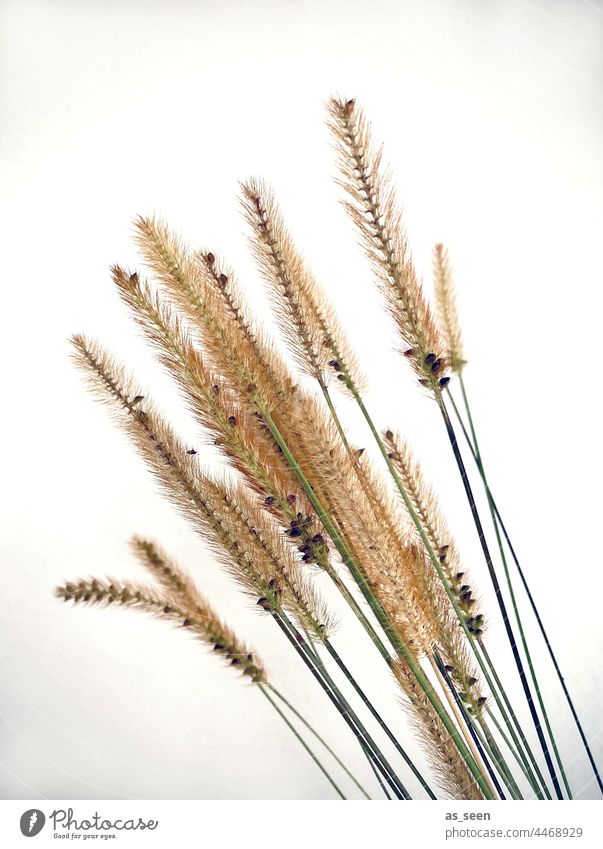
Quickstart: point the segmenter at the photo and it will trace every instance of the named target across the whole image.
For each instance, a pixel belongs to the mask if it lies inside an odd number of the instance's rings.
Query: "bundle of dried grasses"
[[[338,153],[344,204],[357,228],[400,339],[400,350],[441,412],[466,493],[549,776],[547,780],[486,646],[485,618],[437,498],[403,436],[375,425],[362,396],[367,382],[332,305],[291,236],[272,193],[261,180],[242,183],[242,202],[251,240],[290,359],[285,358],[255,320],[233,272],[209,250],[189,250],[162,220],[138,217],[135,236],[153,283],[116,265],[111,271],[116,288],[204,433],[220,449],[231,473],[219,478],[202,469],[196,450],[187,448],[138,382],[100,345],[77,334],[72,340],[74,356],[100,399],[108,402],[167,497],[211,546],[222,566],[275,624],[274,634],[310,672],[361,748],[375,777],[375,791],[391,799],[410,799],[409,779],[419,796],[488,799],[564,796],[572,796],[527,644],[506,559],[505,543],[519,566],[485,476],[463,380],[465,362],[449,258],[441,244],[433,251],[436,311],[433,315],[410,253],[392,182],[372,141],[368,121],[354,100],[331,99],[328,120]],[[153,587],[105,579],[77,580],[56,590],[65,601],[137,608],[185,627],[261,689],[341,799],[345,795],[304,738],[311,733],[362,796],[370,795],[289,700],[274,688],[259,660],[220,619],[198,591],[195,582],[154,543],[134,537],[132,549],[156,582]],[[425,764],[416,765],[351,672],[355,658],[343,658],[331,641],[337,620],[318,588],[318,574],[325,574],[357,617],[399,689],[401,703],[425,748]],[[448,407],[457,417],[482,480],[511,600],[514,624],[508,614]],[[357,403],[384,461],[383,471],[350,441],[330,391],[334,383]],[[396,767],[345,696],[346,687],[359,697],[399,762]],[[520,567],[519,574],[538,619],[599,786],[603,787],[590,749]],[[456,407],[449,386],[452,375],[458,377],[466,413]],[[317,396],[298,382],[297,370],[318,382]],[[337,636],[344,657],[348,651],[344,633]],[[432,774],[438,789],[433,791],[425,770]]]

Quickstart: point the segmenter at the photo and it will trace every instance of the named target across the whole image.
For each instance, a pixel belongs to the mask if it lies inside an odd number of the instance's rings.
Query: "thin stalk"
[[[449,586],[440,564],[421,523],[383,443],[379,434],[361,397],[353,383],[349,381],[347,385],[352,392],[374,438],[405,505],[417,529],[438,577],[444,588],[472,649],[480,668],[513,738],[520,749],[521,747],[496,687],[489,672],[490,669],[501,690],[509,711],[536,770],[537,765],[524,734],[492,666],[491,661],[482,656],[479,645],[469,630],[464,617]],[[542,799],[542,795],[535,778],[532,774],[532,786],[536,794]]]
[[[445,426],[462,481],[480,542],[501,615],[532,719],[553,785],[558,799],[563,799],[563,794],[534,702],[505,603],[490,553],[477,507],[462,456],[459,448],[454,429],[443,400],[439,397],[437,401]]]
[[[521,800],[524,798],[506,761],[483,716],[477,717],[476,732],[483,734],[484,745],[487,747],[495,764],[496,764],[500,774],[514,800]]]
[[[358,471],[358,465],[357,458],[352,450],[326,384],[320,378],[318,381],[333,421],[339,434],[341,441],[353,467]],[[477,765],[480,766],[485,777],[485,767],[480,761],[480,757],[476,749],[474,740],[465,729],[465,726],[461,720],[456,705],[451,701],[446,688],[442,688],[451,709],[464,736],[468,747]],[[490,788],[494,795],[496,790],[490,782]],[[334,650],[330,644],[327,647],[332,653]],[[357,687],[352,677],[351,682],[353,686]],[[368,702],[369,711],[373,706]],[[429,788],[426,788],[430,794]]]
[[[436,651],[435,661],[446,686],[454,697],[466,725],[474,740],[475,744],[478,748],[491,778],[501,799],[505,799],[504,793],[493,768],[484,750],[486,750],[491,760],[495,763],[502,778],[514,798],[521,798],[521,795],[515,796],[513,791],[507,780],[507,771],[504,769],[505,765],[501,758],[497,758],[487,742],[473,716],[470,716],[458,693],[456,688],[441,659]]]
[[[379,772],[376,768],[372,760],[369,757],[369,763],[381,789],[385,796],[388,800],[392,800],[387,788]]]
[[[468,726],[482,755],[484,761],[501,800],[507,800],[492,763],[497,763],[489,746],[483,732],[479,726],[468,720]],[[500,776],[509,790],[506,777],[501,771]],[[511,790],[512,799],[518,799],[523,797],[516,797]],[[500,764],[496,766],[501,770]]]
[[[550,801],[551,797],[550,792],[538,765],[527,743],[521,726],[513,713],[521,738],[524,743],[529,757],[529,762],[522,748],[518,743],[517,737],[513,732],[511,726],[507,725],[509,731],[526,769],[531,778],[530,782],[534,788],[534,776],[530,767],[530,763],[536,773],[542,790],[536,791],[540,794],[538,798],[542,798],[542,791]],[[479,645],[484,656],[491,670],[497,684],[501,691],[503,699],[511,713],[512,709],[510,702],[483,641],[478,638]]]
[[[376,777],[379,785],[385,796],[389,801],[391,798],[378,769],[376,768],[372,754],[363,741],[359,739],[359,743],[372,771]],[[305,647],[308,653],[317,664],[321,664],[320,656],[314,646],[309,634],[304,627],[303,632],[306,638],[306,642]],[[360,787],[367,799],[370,799],[362,787],[358,783],[354,777],[350,776],[355,783]],[[342,763],[342,767],[347,773],[348,771]],[[291,705],[291,710],[295,710]],[[325,742],[325,747],[329,748]],[[336,754],[332,753],[335,758]],[[292,625],[291,630],[294,630]]]
[[[364,733],[366,738],[372,741],[369,733],[361,722],[351,706],[344,696],[326,668],[319,653],[316,651],[316,665],[319,672],[322,676],[327,684],[337,696],[345,708],[359,727]],[[393,770],[383,756],[384,762],[390,770],[391,774],[395,775]],[[406,794],[405,799],[411,798],[401,782],[400,783]],[[307,643],[303,648],[308,649]]]
[[[318,380],[323,396],[328,407],[332,418],[338,432],[343,445],[350,459],[354,462],[353,453],[342,425],[337,413],[327,386],[323,380]]]
[[[345,583],[326,559],[324,563],[320,563],[321,566],[328,575],[344,598],[356,616],[378,650],[378,651],[391,668],[392,662],[392,657],[372,625],[360,607]]]
[[[365,405],[352,379],[348,377],[346,385],[353,395],[368,425],[408,511],[415,524],[429,555],[433,565],[464,630],[482,672],[513,738],[520,750],[521,745],[511,723],[513,721],[526,749],[529,753],[534,769],[545,789],[545,794],[549,795],[533,755],[521,727],[491,663],[488,658],[481,658],[480,648],[467,626],[464,618],[449,587],[439,562],[393,464]],[[342,433],[343,429],[326,388],[321,386],[324,395],[338,431]],[[508,716],[485,665],[489,667],[499,686],[509,712]],[[531,770],[529,772],[532,777],[531,784],[538,798],[543,798],[536,779]],[[349,445],[344,442],[349,452]]]
[[[468,433],[451,392],[448,389],[448,396],[480,475],[485,491],[495,515],[497,523],[503,535],[519,575],[560,684],[592,769],[599,788],[603,794],[603,782],[586,736],[548,636],[526,578],[489,486],[483,465],[464,382],[461,374],[459,381],[465,409],[472,437]]]
[[[477,764],[480,765],[479,756],[475,747],[480,745],[476,735],[476,731],[462,704],[460,706],[465,721],[458,715],[458,711],[452,703],[447,688],[443,686],[443,691],[447,698],[459,726],[464,734],[468,746]],[[356,465],[356,459],[347,440],[344,430],[330,395],[328,388],[324,382],[319,380],[319,384],[335,425],[345,449],[352,463]],[[500,750],[496,747],[499,762],[499,768],[512,795],[516,798],[522,798],[519,790],[505,762]],[[353,385],[352,391],[364,415],[372,430],[373,436],[378,437],[377,431],[372,427],[372,423],[356,389]],[[500,791],[500,787],[492,771],[490,765],[481,764],[483,770],[487,769],[490,776],[497,785],[496,791]],[[458,702],[458,697],[451,681],[450,686],[454,697]],[[491,783],[490,788],[495,793],[495,789]],[[438,672],[437,667],[434,667],[437,676]],[[495,740],[491,742],[496,746]],[[468,734],[472,736],[468,740]]]
[[[341,799],[345,800],[346,798],[338,786],[317,757],[282,711],[271,697],[262,683],[258,684],[260,690],[303,747],[333,787]]]
[[[520,800],[524,798],[508,766],[504,757],[485,722],[483,716],[471,717],[468,713],[447,673],[442,669],[442,674],[445,678],[462,712],[468,727],[481,751],[489,773],[502,799],[505,798],[490,762],[486,756],[485,751],[496,768],[514,800]],[[527,776],[525,769],[520,762],[521,770]]]
[[[367,800],[370,800],[368,793],[345,764],[341,760],[333,750],[323,738],[305,718],[273,685],[268,683],[266,685],[272,692],[299,720],[321,744],[345,773],[361,792]]]
[[[491,710],[487,709],[489,716],[505,744],[513,756],[528,781],[530,780],[524,764],[519,754],[506,734],[498,721],[495,715]]]
[[[374,742],[372,738],[343,694],[335,682],[326,668],[318,652],[316,664],[319,672],[322,676],[327,684],[339,699],[343,706],[355,722],[365,737],[381,755],[383,762],[388,768],[393,776],[397,778],[394,771]],[[412,799],[401,781],[400,785],[406,794],[404,799]],[[307,649],[307,645],[301,647]]]
[[[511,602],[521,641],[536,695],[559,770],[569,799],[573,798],[571,790],[559,752],[556,741],[541,692],[538,680],[525,634],[516,599],[502,540],[493,507],[492,501],[486,488],[487,500],[490,514],[496,537]]]
[[[285,457],[298,478],[310,501],[357,583],[396,652],[400,653],[436,711],[487,799],[491,799],[491,793],[469,751],[448,714],[421,668],[392,626],[386,613],[369,588],[363,574],[351,555],[347,546],[318,499],[267,410],[258,405],[264,419],[282,450]]]
[[[304,646],[305,642],[296,630],[288,625],[283,615],[275,611],[271,611],[273,617],[282,631],[312,674],[321,686],[328,697],[352,731],[363,749],[368,756],[381,770],[385,779],[398,799],[410,799],[408,793],[366,730],[357,718],[350,706],[340,697],[340,693],[327,682],[317,667],[310,653],[305,651]]]
[[[329,640],[325,639],[323,644],[332,658],[343,674],[391,742],[409,767],[428,795],[432,800],[436,800],[437,798],[421,774],[416,768],[412,761],[375,708],[372,703],[360,687],[344,662]]]
[[[463,720],[463,713],[459,708],[458,704],[459,700],[455,690],[446,686],[446,682],[442,676],[435,658],[430,655],[429,660],[435,675],[455,717],[458,725],[477,764],[480,768],[485,779],[487,781],[494,799],[498,793],[491,780],[491,776],[482,760],[475,744],[475,740],[468,729],[468,723]]]
[[[323,380],[318,380],[324,398],[344,448],[355,470],[358,470],[358,461],[349,443],[340,419],[332,400],[329,390],[326,384]],[[391,668],[392,663],[392,659],[387,649],[381,652]],[[361,610],[353,608],[358,618],[365,617]],[[332,580],[337,580],[342,583],[340,578],[335,574]],[[336,581],[336,585],[343,591]],[[346,591],[345,585],[343,585]]]
[[[485,722],[482,714],[476,717],[470,716],[458,694],[455,687],[440,658],[436,656],[436,661],[443,677],[456,700],[468,726],[476,741],[480,741],[499,771],[500,775],[512,796],[516,800],[524,799],[508,766],[504,757]],[[486,759],[488,770],[500,793],[501,789],[499,784],[494,775],[490,765]]]

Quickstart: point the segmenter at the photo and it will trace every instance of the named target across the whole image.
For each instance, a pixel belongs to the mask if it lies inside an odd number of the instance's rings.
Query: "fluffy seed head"
[[[401,339],[400,349],[407,357],[420,380],[436,395],[440,390],[439,380],[446,375],[447,365],[444,344],[437,329],[412,260],[402,219],[390,176],[382,164],[382,150],[373,146],[369,124],[363,112],[355,101],[332,98],[328,103],[329,122],[338,154],[340,183],[347,195],[344,205],[360,234],[363,246],[370,260]]]
[[[213,368],[200,353],[192,337],[171,305],[151,290],[138,274],[131,274],[116,266],[113,270],[113,278],[118,290],[155,350],[169,375],[175,379],[192,414],[203,428],[211,434],[214,443],[235,468],[260,495],[271,498],[272,511],[279,516],[285,506],[288,493],[295,493],[301,508],[309,512],[309,506],[300,491],[298,480],[284,459],[269,430],[246,392],[242,393]],[[214,256],[212,264],[215,270],[216,260]]]
[[[138,609],[181,626],[212,648],[219,644],[221,655],[228,660],[255,683],[266,682],[266,673],[249,649],[241,643],[235,635],[217,616],[207,602],[197,595],[194,609],[174,600],[170,594],[164,594],[147,587],[131,582],[122,582],[111,579],[95,579],[79,580],[59,586],[56,591],[57,597],[75,604],[102,605],[114,605]]]
[[[424,743],[424,748],[441,784],[452,798],[475,800],[484,798],[481,791],[430,701],[405,662],[401,660],[394,664],[393,671],[396,678],[407,698],[402,704],[409,714],[417,733]]]
[[[260,333],[252,331],[250,322],[245,319],[241,308],[235,314],[224,293],[233,290],[225,285],[217,285],[215,270],[216,259],[210,263],[201,256],[190,253],[164,223],[153,218],[140,218],[135,221],[137,241],[148,266],[201,336],[205,353],[215,370],[224,376],[237,391],[261,402],[266,408],[273,409],[294,387],[283,363]]]
[[[448,360],[453,371],[460,373],[466,363],[463,353],[463,345],[455,294],[455,290],[448,252],[442,244],[437,244],[434,249],[433,260],[434,287],[439,325],[443,338],[446,344]]]
[[[268,284],[280,326],[301,369],[325,385],[331,377],[338,376],[340,385],[349,388],[352,384],[359,390],[363,382],[351,347],[332,307],[291,237],[271,190],[262,181],[250,180],[242,184],[243,208],[252,233],[251,243],[261,271]]]

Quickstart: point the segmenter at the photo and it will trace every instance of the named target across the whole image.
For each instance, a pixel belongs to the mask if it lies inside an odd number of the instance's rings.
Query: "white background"
[[[0,582],[0,797],[7,798],[331,798],[332,791],[257,693],[170,626],[128,612],[66,608],[53,598],[54,587],[65,579],[93,574],[141,577],[126,544],[133,532],[156,537],[191,570],[219,610],[262,653],[274,681],[298,703],[370,785],[371,776],[338,720],[270,626],[221,573],[207,549],[157,493],[155,484],[103,408],[93,403],[68,359],[68,334],[82,330],[100,338],[139,374],[207,464],[215,463],[137,334],[109,282],[108,267],[113,262],[136,265],[130,223],[135,213],[160,213],[194,245],[205,245],[234,264],[261,316],[267,314],[237,203],[238,180],[252,174],[265,176],[276,190],[293,231],[344,320],[372,382],[367,401],[380,425],[397,426],[409,437],[434,480],[488,609],[495,614],[478,548],[436,412],[392,350],[392,334],[333,183],[334,163],[324,119],[324,101],[332,92],[359,98],[394,169],[416,261],[429,286],[430,250],[439,239],[451,247],[469,363],[467,372],[485,460],[582,718],[600,759],[603,755],[597,699],[601,694],[600,393],[602,171],[601,78],[603,7],[600,0],[568,2],[410,2],[212,2],[143,0],[0,2],[1,234],[2,488]],[[410,739],[391,684],[354,622],[344,615],[336,643],[405,741]],[[588,768],[548,665],[545,688],[572,781],[582,799],[596,797]],[[359,445],[369,440],[354,411],[341,405]],[[502,649],[496,661],[513,672]]]

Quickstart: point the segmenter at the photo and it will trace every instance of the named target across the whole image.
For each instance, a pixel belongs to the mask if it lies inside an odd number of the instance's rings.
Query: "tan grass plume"
[[[309,578],[301,573],[299,563],[281,530],[258,499],[242,485],[232,485],[203,473],[182,442],[155,409],[148,397],[140,395],[129,377],[102,348],[80,336],[73,339],[78,363],[84,368],[99,396],[113,401],[116,409],[129,414],[120,418],[155,477],[171,501],[211,546],[218,558],[238,582],[265,608],[279,610],[283,605],[308,630],[321,640],[332,631],[336,622]]]
[[[439,560],[444,576],[470,632],[480,637],[485,627],[483,614],[477,613],[475,607],[477,601],[461,563],[458,551],[434,491],[426,482],[420,464],[413,455],[407,442],[394,432],[388,430],[384,435],[384,441],[389,451],[389,455],[397,470],[407,493],[424,529],[431,546]],[[474,715],[480,714],[484,706],[483,686],[469,652],[466,637],[459,625],[457,616],[422,543],[417,541],[424,570],[431,576],[427,581],[440,626],[435,644],[443,657],[446,668],[464,702],[470,706]]]
[[[56,589],[57,596],[65,601],[71,601],[77,604],[121,606],[140,610],[179,625],[199,639],[255,683],[262,683],[266,681],[265,669],[249,649],[241,643],[232,630],[222,622],[205,599],[195,592],[194,600],[188,600],[184,596],[175,601],[173,593],[163,592],[132,582],[122,582],[111,579],[94,579],[66,583]]]
[[[402,704],[411,708],[410,715],[417,733],[424,742],[428,757],[440,783],[454,799],[480,800],[484,797],[465,763],[460,757],[457,749],[428,698],[418,684],[408,665],[402,659],[394,665],[394,674],[407,698],[408,704],[403,700]]]
[[[413,263],[400,210],[390,176],[382,163],[382,150],[375,147],[372,141],[369,124],[362,110],[355,101],[333,98],[328,102],[329,124],[337,147],[340,176],[339,182],[347,194],[344,206],[360,233],[363,246],[371,262],[402,341],[401,351],[405,354],[422,383],[437,393],[440,388],[440,381],[446,382],[447,363],[444,343],[439,333]]]
[[[136,321],[140,323],[168,372],[174,378],[195,418],[214,437],[212,442],[220,448],[233,467],[262,498],[266,507],[288,531],[290,542],[300,548],[303,562],[316,562],[324,566],[328,555],[328,546],[324,532],[292,469],[286,462],[280,449],[262,418],[246,394],[239,393],[208,365],[193,343],[189,334],[170,305],[151,290],[138,274],[131,274],[116,266],[113,270],[113,278],[123,299],[129,306]],[[282,412],[285,404],[278,408]]]
[[[434,288],[439,325],[446,344],[448,361],[452,370],[457,373],[461,372],[466,362],[464,357],[462,336],[456,301],[455,289],[448,251],[440,242],[434,247],[433,260]]]
[[[469,628],[479,636],[485,627],[484,616],[475,612],[476,600],[473,590],[469,583],[467,571],[461,562],[459,553],[434,490],[426,481],[420,464],[413,454],[408,443],[397,433],[389,430],[383,434],[390,458],[400,477],[432,548],[438,557],[444,574],[458,605],[465,615]]]
[[[264,409],[274,410],[289,395],[295,392],[295,386],[280,356],[259,330],[253,330],[251,322],[245,317],[241,298],[237,297],[238,307],[233,311],[235,282],[224,274],[217,274],[214,254],[191,254],[162,221],[140,217],[136,220],[136,239],[145,261],[156,277],[201,336],[205,355],[217,371],[242,394],[247,394],[251,400],[260,402]]]
[[[323,388],[334,375],[340,384],[349,389],[351,384],[360,392],[364,383],[355,355],[333,308],[294,242],[286,225],[273,193],[263,181],[251,179],[242,184],[243,208],[252,233],[251,243],[261,271],[269,287],[279,324],[301,370],[315,378]]]

